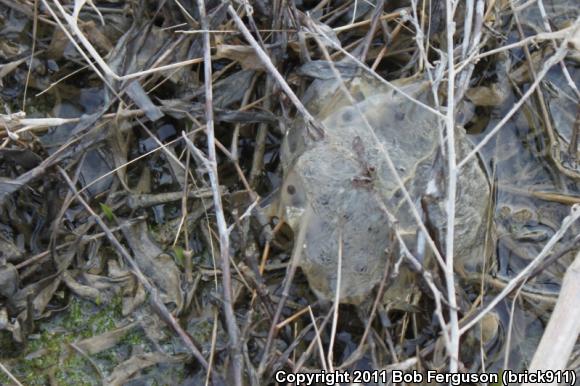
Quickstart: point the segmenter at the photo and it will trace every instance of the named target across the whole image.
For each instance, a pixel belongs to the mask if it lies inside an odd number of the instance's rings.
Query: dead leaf
[[[46,51],[47,55],[47,58],[55,59],[59,59],[63,57],[64,52],[66,48],[69,43],[69,41],[65,33],[59,28],[55,28],[53,31],[52,36],[50,40],[50,43]]]
[[[84,285],[76,281],[68,270],[63,275],[63,280],[66,286],[73,292],[77,295],[82,298],[88,299],[97,304],[104,303],[109,303],[111,297],[109,293],[106,292],[88,285]]]
[[[103,52],[106,53],[110,52],[113,48],[113,45],[101,29],[102,27],[101,25],[97,26],[95,22],[91,21],[80,23],[81,29],[90,42],[92,44]]]
[[[3,64],[0,65],[0,80],[1,82],[2,78],[9,74],[13,71],[21,64],[25,62],[27,58],[23,58],[18,60],[13,61]]]
[[[106,384],[112,386],[123,385],[132,376],[143,369],[162,363],[178,363],[182,361],[181,359],[176,359],[175,357],[171,357],[161,353],[148,353],[144,354],[136,355],[114,368],[111,376],[107,377]]]
[[[239,62],[243,69],[248,69],[265,71],[265,68],[262,62],[258,57],[255,52],[253,48],[249,46],[237,45],[227,45],[223,44],[217,46],[216,58],[224,58]]]
[[[141,85],[138,80],[133,80],[135,81],[130,82],[125,89],[125,91],[130,98],[135,102],[140,109],[144,111],[146,115],[149,120],[154,121],[158,120],[164,115],[160,109],[153,103]]]
[[[17,290],[19,285],[19,276],[17,270],[13,264],[9,263],[3,266],[0,266],[0,295],[6,298],[10,298]]]
[[[127,295],[123,296],[122,307],[122,315],[125,316],[129,315],[135,311],[135,309],[145,302],[147,296],[142,284],[136,281],[136,289]]]
[[[22,250],[9,238],[0,231],[0,265],[4,261],[12,262],[20,260],[20,259],[23,254]],[[0,195],[2,191],[2,182],[0,179]]]
[[[524,60],[520,64],[519,66],[511,71],[509,75],[512,80],[518,84],[527,83],[533,81],[533,79],[528,62]],[[545,59],[553,54],[554,50],[551,46],[547,46],[544,48],[536,51],[531,54],[531,60],[533,65],[533,69],[536,73],[540,71],[542,66]]]
[[[471,88],[466,91],[466,97],[473,103],[477,106],[499,106],[503,104],[506,100],[508,98],[509,94],[505,88],[498,84],[496,82],[490,86],[483,86]]]
[[[165,303],[174,303],[176,306],[176,313],[179,314],[183,305],[183,295],[181,289],[181,275],[179,269],[173,259],[162,251],[150,238],[145,221],[130,227],[125,227],[121,229],[131,248],[135,261],[145,276],[152,280],[153,284],[162,292],[161,300]]]
[[[89,355],[96,354],[113,347],[118,344],[125,335],[134,329],[138,322],[134,322],[121,327],[104,333],[100,335],[88,338],[74,344],[84,352]]]
[[[19,342],[23,342],[24,338],[25,338],[21,327],[20,321],[17,318],[13,323],[11,322],[6,308],[2,308],[0,311],[0,331],[7,331],[11,333],[14,341]]]

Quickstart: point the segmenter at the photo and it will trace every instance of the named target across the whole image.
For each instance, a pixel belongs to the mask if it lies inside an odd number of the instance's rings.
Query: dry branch
[[[447,300],[449,304],[449,350],[450,361],[449,370],[452,374],[458,371],[459,355],[459,329],[455,283],[454,264],[455,215],[455,210],[457,190],[457,178],[459,169],[456,164],[455,143],[455,80],[454,57],[454,42],[455,26],[452,0],[446,0],[446,25],[448,77],[447,84],[447,108],[445,121],[446,125],[448,173],[447,220],[447,225],[445,245],[445,279],[447,290]]]
[[[219,178],[217,170],[216,149],[214,130],[213,107],[212,72],[210,37],[208,32],[204,32],[203,37],[205,101],[206,128],[208,155],[205,163],[209,174],[219,235],[221,264],[222,271],[223,305],[228,333],[231,343],[232,361],[234,376],[233,383],[237,386],[242,386],[242,378],[241,349],[239,339],[239,331],[233,308],[230,263],[230,250],[229,235],[225,218],[219,186]],[[206,13],[204,0],[197,0],[199,10],[202,30],[209,30],[209,23]],[[194,148],[193,143],[182,133],[189,148]]]
[[[573,263],[568,268],[564,277],[562,286],[558,300],[547,327],[544,333],[528,370],[532,372],[550,370],[556,371],[566,369],[569,359],[580,332],[580,252],[578,252]],[[526,382],[525,386],[531,385]]]

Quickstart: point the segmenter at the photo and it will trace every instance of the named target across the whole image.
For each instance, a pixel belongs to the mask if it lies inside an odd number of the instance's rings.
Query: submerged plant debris
[[[566,285],[580,281],[580,224],[580,10],[567,0],[365,1],[334,0],[250,1],[0,0],[0,384],[44,385],[267,384],[287,383],[280,374],[367,370],[381,370],[382,376],[359,380],[370,384],[393,384],[392,370],[502,374],[506,371],[534,370],[546,356],[562,370],[580,371],[579,314],[560,302],[580,297]],[[552,355],[539,341],[552,332],[548,320],[570,346],[559,355]]]

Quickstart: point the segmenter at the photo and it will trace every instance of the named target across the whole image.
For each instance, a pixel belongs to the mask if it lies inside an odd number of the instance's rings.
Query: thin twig
[[[34,10],[33,19],[32,42],[30,61],[27,72],[23,96],[22,110],[26,112],[26,105],[27,93],[34,60],[34,56],[36,47],[37,36],[38,26],[38,0],[34,0],[34,4],[33,6]]]
[[[209,385],[210,380],[210,376],[213,369],[213,364],[216,347],[217,333],[219,321],[217,307],[214,311],[214,316],[212,332],[210,356],[209,357],[209,369],[205,381],[205,386]]]
[[[478,0],[476,4],[475,17],[473,36],[472,40],[469,46],[469,50],[461,57],[465,61],[465,55],[478,52],[480,42],[483,23],[484,9],[484,0]],[[460,75],[457,87],[455,98],[456,103],[462,100],[465,93],[469,86],[469,82],[475,67],[475,59],[470,61],[466,61],[468,64],[466,68],[461,71],[457,71]],[[464,39],[464,45],[466,42]]]
[[[512,300],[509,315],[506,338],[505,349],[504,364],[504,368],[509,368],[509,361],[510,357],[512,340],[512,336],[514,329],[514,316],[519,296],[523,286],[521,286],[517,289],[516,294]]]
[[[258,175],[262,172],[264,164],[264,157],[266,146],[266,142],[268,131],[268,127],[267,123],[260,123],[256,135],[254,153],[249,178],[249,183],[252,187],[256,187]],[[272,81],[270,77],[267,77],[265,85],[265,96],[267,97],[264,102],[264,108],[268,111],[272,111]]]
[[[38,130],[67,124],[78,123],[83,119],[82,117],[76,118],[26,118],[26,114],[22,111],[17,113],[9,114],[0,114],[0,129],[11,130],[13,134],[19,134],[31,130]],[[102,114],[102,119],[112,119],[129,118],[144,115],[143,111],[139,109],[135,110],[126,110],[115,113]]]
[[[466,0],[465,5],[465,13],[464,20],[463,37],[462,46],[461,59],[464,60],[468,52],[470,45],[470,38],[472,33],[472,29],[474,8],[474,0]]]
[[[334,342],[335,342],[338,323],[340,299],[342,270],[343,246],[342,233],[342,229],[339,229],[338,242],[337,270],[336,286],[333,307],[334,310],[332,319],[330,339],[327,357],[327,360],[330,371],[334,371],[333,358],[334,346]]]
[[[0,370],[13,382],[18,386],[23,386],[13,374],[0,362]]]
[[[209,33],[203,33],[204,68],[206,129],[208,153],[207,164],[210,182],[213,192],[214,206],[220,242],[220,252],[222,272],[223,304],[227,328],[230,339],[232,355],[233,377],[233,383],[237,386],[242,386],[242,359],[239,338],[239,332],[233,308],[230,263],[230,248],[229,237],[219,187],[219,179],[217,169],[215,137],[214,132],[213,107],[212,70],[210,37]],[[208,30],[209,24],[206,13],[204,0],[197,0],[202,28]],[[193,143],[182,133],[189,147],[193,147]]]
[[[431,273],[425,270],[419,261],[409,250],[399,232],[396,232],[397,239],[402,250],[401,253],[404,258],[417,270],[421,272],[423,278],[432,292],[435,303],[435,313],[442,328],[443,329],[442,334],[445,346],[449,352],[451,351],[450,338],[446,330],[448,330],[447,324],[443,315],[443,310],[442,301],[443,295],[434,283]]]
[[[307,308],[307,309],[309,313],[315,333],[316,340],[319,352],[320,359],[322,367],[323,367],[324,371],[328,371],[328,367],[326,363],[323,346],[319,329],[318,328],[316,321],[316,319],[313,314],[310,304]],[[330,356],[330,351],[329,354]]]
[[[453,19],[453,0],[446,0],[447,50],[448,75],[446,125],[448,170],[449,178],[448,182],[447,211],[447,224],[445,245],[446,249],[445,271],[445,278],[447,290],[447,300],[449,303],[449,327],[450,361],[449,370],[452,374],[458,371],[459,351],[459,327],[457,309],[457,303],[455,285],[454,262],[455,210],[457,187],[457,177],[458,169],[456,165],[455,144],[455,100],[454,96],[455,90],[454,45],[453,37],[455,33],[455,23]]]
[[[576,256],[574,261],[568,268],[564,277],[561,291],[558,301],[542,338],[530,365],[529,371],[532,372],[547,370],[560,371],[565,369],[573,350],[575,342],[580,334],[580,307],[577,306],[580,302],[580,251]]]

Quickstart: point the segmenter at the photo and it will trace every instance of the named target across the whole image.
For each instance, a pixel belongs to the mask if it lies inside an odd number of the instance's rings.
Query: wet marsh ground
[[[535,370],[543,362],[576,372],[580,370],[579,323],[574,305],[578,290],[580,174],[578,161],[580,126],[580,21],[577,7],[564,0],[382,1],[128,1],[0,0],[0,363],[0,384],[148,384],[274,384],[274,372],[366,369],[483,372]],[[449,128],[464,128],[489,182],[486,247],[480,270],[468,272],[437,264],[429,248],[408,250],[393,241],[382,280],[360,304],[339,304],[317,297],[295,262],[299,231],[276,207],[286,174],[280,154],[287,131],[298,125],[306,126],[305,136],[316,137],[321,126],[303,97],[316,79],[333,79],[335,72],[354,80],[364,71],[386,82],[426,81],[430,84],[433,130],[440,130],[442,152],[450,151]],[[425,221],[426,235],[446,262],[454,255],[429,219],[429,211],[417,203]],[[458,188],[449,176],[464,165],[462,158],[450,163],[441,156],[433,164],[447,193]],[[539,343],[543,335],[568,341],[556,355]]]

